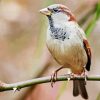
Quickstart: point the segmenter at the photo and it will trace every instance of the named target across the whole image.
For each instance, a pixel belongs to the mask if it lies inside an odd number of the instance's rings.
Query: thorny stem
[[[51,82],[51,76],[49,76],[45,77],[37,78],[25,81],[15,83],[9,84],[5,84],[7,83],[0,82],[0,92],[5,91],[12,90],[17,91],[15,90],[20,90],[22,88],[28,87],[34,85],[45,83]],[[85,78],[83,77],[73,77],[75,78],[71,77],[69,76],[71,75],[65,75],[63,76],[58,76],[56,81],[65,81],[69,79],[70,77],[70,80],[75,80],[76,79],[81,80]],[[89,76],[87,77],[87,81],[100,81],[100,75],[97,76],[97,75],[93,76]]]

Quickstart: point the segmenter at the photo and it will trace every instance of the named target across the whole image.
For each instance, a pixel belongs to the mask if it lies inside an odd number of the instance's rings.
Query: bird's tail
[[[88,98],[88,96],[87,91],[85,86],[86,84],[85,80],[73,80],[73,96],[78,96],[80,94],[83,98],[87,100]]]

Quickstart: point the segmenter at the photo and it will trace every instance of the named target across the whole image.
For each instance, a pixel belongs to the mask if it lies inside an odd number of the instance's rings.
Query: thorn
[[[68,78],[68,83],[70,80],[70,78]]]
[[[18,89],[15,87],[14,89],[13,87],[13,92],[15,93]]]

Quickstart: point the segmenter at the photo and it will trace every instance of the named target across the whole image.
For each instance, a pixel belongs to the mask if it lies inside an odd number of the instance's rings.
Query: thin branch
[[[10,84],[5,84],[7,83],[0,82],[0,92],[5,91],[12,90],[16,91],[14,90],[20,90],[22,88],[28,87],[33,85],[45,83],[51,82],[51,77],[49,76],[45,77],[39,78],[34,79],[21,82],[14,83]],[[70,79],[71,80],[75,80],[76,79],[81,80],[85,78],[83,77],[78,77],[72,78],[71,79],[70,76],[71,75],[67,75],[63,76],[58,76],[57,80],[55,81],[64,81],[68,80],[70,78]],[[89,81],[100,81],[100,75],[96,76],[88,76],[87,79]]]

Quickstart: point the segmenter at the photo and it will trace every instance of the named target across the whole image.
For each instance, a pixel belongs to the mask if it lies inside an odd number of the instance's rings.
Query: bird
[[[52,4],[47,7],[40,10],[40,13],[45,14],[43,15],[47,16],[48,22],[47,34],[46,39],[46,44],[48,49],[53,57],[61,66],[61,67],[54,72],[53,79],[56,75],[57,77],[57,72],[63,68],[69,68],[74,75],[76,75],[80,76],[83,74],[85,74],[86,70],[89,71],[90,71],[91,61],[91,48],[89,43],[86,37],[86,35],[82,28],[78,25],[77,21],[75,16],[68,7],[62,4]],[[89,98],[88,95],[86,88],[86,84],[85,79],[83,80],[73,80],[73,96],[77,97],[75,96],[81,95],[84,99],[88,99]]]

